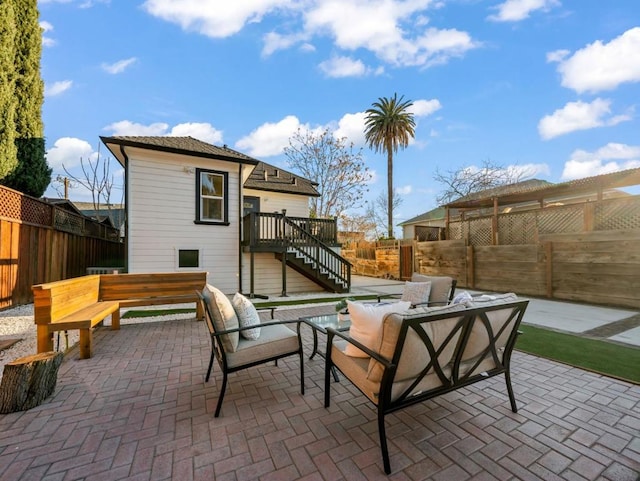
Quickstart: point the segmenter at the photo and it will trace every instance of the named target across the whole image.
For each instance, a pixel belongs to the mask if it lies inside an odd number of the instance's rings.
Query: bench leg
[[[53,333],[49,332],[48,325],[37,325],[37,353],[42,353],[46,352],[53,351]]]
[[[80,329],[79,345],[80,349],[80,359],[87,359],[91,358],[92,354],[92,337],[93,331],[90,327],[89,329]]]
[[[196,319],[200,321],[203,321],[204,319],[204,311],[203,307],[200,302],[196,302]]]
[[[111,314],[111,329],[114,330],[119,330],[120,328],[120,311],[119,309],[117,310]]]

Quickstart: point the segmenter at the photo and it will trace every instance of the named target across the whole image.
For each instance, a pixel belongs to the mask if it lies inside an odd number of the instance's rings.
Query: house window
[[[221,224],[228,225],[228,173],[216,171],[196,169],[196,223]]]
[[[178,268],[200,268],[200,254],[199,250],[195,249],[178,249]]]

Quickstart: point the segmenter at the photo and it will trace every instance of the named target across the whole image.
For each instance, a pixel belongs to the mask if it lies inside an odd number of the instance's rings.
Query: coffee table
[[[333,314],[321,315],[301,317],[300,320],[305,324],[311,327],[313,335],[313,348],[309,359],[311,360],[317,353],[320,357],[325,358],[324,353],[318,351],[318,331],[326,335],[328,327],[340,331],[346,331],[350,329],[351,323],[349,318],[344,319],[336,313]],[[333,375],[335,380],[338,381],[337,371],[333,370]]]

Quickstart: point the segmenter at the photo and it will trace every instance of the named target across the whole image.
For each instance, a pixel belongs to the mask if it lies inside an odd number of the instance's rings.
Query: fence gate
[[[407,245],[400,245],[400,254],[399,258],[400,268],[400,276],[401,280],[410,280],[413,272],[413,244]]]

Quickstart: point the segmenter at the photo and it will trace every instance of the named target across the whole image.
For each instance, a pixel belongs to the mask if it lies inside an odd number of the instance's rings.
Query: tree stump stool
[[[58,370],[63,358],[63,352],[50,351],[20,358],[6,364],[4,368],[3,375],[0,385],[0,413],[4,414],[31,409],[39,405],[53,393],[56,387]]]

